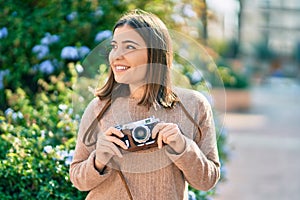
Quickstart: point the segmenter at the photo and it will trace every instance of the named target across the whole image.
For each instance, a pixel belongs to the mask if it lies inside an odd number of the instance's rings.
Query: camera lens
[[[150,131],[148,127],[146,126],[139,126],[135,128],[134,129],[132,133],[132,136],[135,141],[141,143],[147,142],[149,140],[150,136]]]

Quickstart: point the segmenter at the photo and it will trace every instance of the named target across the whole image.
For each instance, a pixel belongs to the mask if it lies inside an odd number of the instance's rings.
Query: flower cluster
[[[9,108],[5,110],[5,115],[7,118],[11,118],[10,117],[15,121],[19,119],[23,119],[24,117],[21,111],[16,112],[11,108]]]
[[[5,27],[4,27],[0,29],[0,39],[6,38],[8,35],[8,29]]]
[[[185,4],[181,2],[182,3],[178,3],[173,9],[174,11],[171,15],[171,17],[174,22],[179,25],[183,25],[190,19],[195,18],[197,17],[197,13],[194,10],[193,6],[190,4]]]
[[[44,37],[40,40],[40,44],[36,45],[32,48],[32,51],[36,56],[38,60],[42,60],[48,57],[50,53],[50,48],[49,46],[55,43],[59,42],[60,38],[58,35],[51,35],[50,33],[46,33]],[[45,74],[49,74],[53,73],[56,67],[55,67],[57,64],[57,60],[51,60],[47,59],[49,60],[45,60],[38,64],[33,67],[34,70],[39,71]]]
[[[90,49],[86,46],[77,47],[71,46],[67,46],[63,48],[61,52],[61,58],[65,60],[73,61],[77,61],[84,58],[90,51]]]
[[[105,31],[101,31],[97,33],[95,38],[95,42],[100,42],[112,36],[112,32],[109,30],[103,30]]]
[[[73,158],[74,152],[74,150],[69,150],[71,151],[66,150],[62,150],[60,146],[56,146],[54,149],[51,145],[46,145],[44,148],[44,152],[47,154],[54,154],[54,159],[61,160],[59,161],[64,161],[65,165],[68,166],[71,164]]]
[[[60,38],[58,35],[51,35],[50,33],[46,33],[44,37],[41,40],[41,44],[35,45],[32,49],[32,51],[35,55],[36,53],[37,58],[40,60],[44,58],[49,55],[49,45],[59,42]]]

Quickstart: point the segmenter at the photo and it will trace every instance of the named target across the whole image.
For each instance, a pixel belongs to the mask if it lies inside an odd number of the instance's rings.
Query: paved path
[[[229,144],[232,150],[231,161],[227,165],[227,181],[219,185],[218,194],[213,200],[300,200],[300,86],[293,81],[289,80],[270,79],[266,85],[253,87],[251,91],[252,97],[252,106],[250,110],[244,113],[227,113],[225,120],[225,124],[229,131]]]

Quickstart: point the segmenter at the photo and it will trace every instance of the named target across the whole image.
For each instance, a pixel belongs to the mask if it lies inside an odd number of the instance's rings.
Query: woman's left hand
[[[162,148],[163,144],[168,144],[175,152],[179,154],[183,152],[185,148],[185,137],[181,132],[177,124],[171,123],[167,123],[161,122],[157,124],[156,124],[152,131],[152,137],[153,139],[157,137],[158,148]]]

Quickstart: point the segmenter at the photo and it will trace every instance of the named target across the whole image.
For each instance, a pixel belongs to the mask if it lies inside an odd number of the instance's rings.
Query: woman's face
[[[109,55],[109,60],[116,82],[121,83],[138,86],[144,83],[145,78],[147,70],[147,63],[148,59],[147,50],[147,45],[143,39],[133,28],[128,25],[124,25],[116,28],[112,39],[111,44],[112,49]]]

